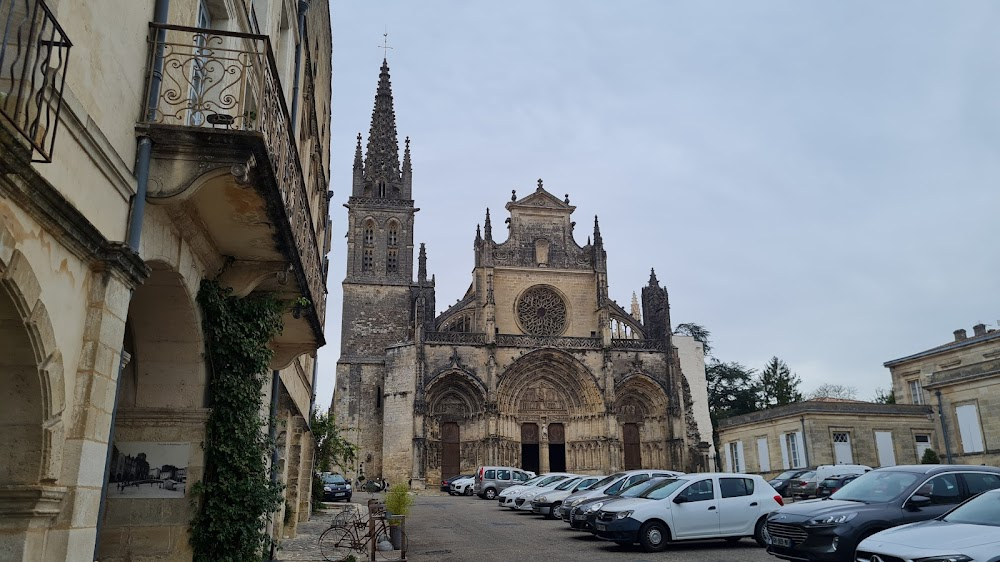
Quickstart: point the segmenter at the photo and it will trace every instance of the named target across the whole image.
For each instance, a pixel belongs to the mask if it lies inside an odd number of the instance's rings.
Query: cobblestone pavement
[[[439,495],[419,495],[407,520],[410,562],[506,562],[526,560],[541,560],[547,562],[613,561],[644,562],[648,561],[679,562],[777,562],[751,539],[744,539],[733,545],[720,540],[674,544],[663,553],[644,553],[637,545],[627,549],[594,537],[588,533],[571,530],[567,524],[521,511],[516,512],[498,507],[495,501],[480,500],[476,497],[451,497],[443,493]]]
[[[340,503],[326,503],[324,509],[312,515],[309,521],[298,524],[298,533],[295,538],[282,541],[276,555],[276,560],[280,561],[309,562],[324,562],[318,546],[318,540],[320,536],[329,526],[334,517],[350,504]],[[364,512],[368,511],[366,507],[360,504],[354,504],[355,508]],[[367,500],[360,493],[356,499]]]

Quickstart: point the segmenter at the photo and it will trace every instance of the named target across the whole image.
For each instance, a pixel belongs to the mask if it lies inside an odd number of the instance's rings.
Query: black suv
[[[863,474],[827,498],[786,505],[771,514],[767,521],[767,552],[785,560],[827,562],[850,562],[860,541],[879,531],[899,525],[930,519],[941,515],[970,497],[989,489],[1000,488],[1000,468],[981,466],[943,465],[904,465],[883,468]]]

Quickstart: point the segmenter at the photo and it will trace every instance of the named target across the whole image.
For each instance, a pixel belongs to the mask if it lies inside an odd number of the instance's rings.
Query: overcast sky
[[[470,285],[476,225],[490,206],[502,240],[504,206],[514,189],[527,196],[541,177],[552,194],[570,196],[581,245],[598,213],[607,253],[611,296],[624,306],[648,279],[650,266],[669,291],[673,323],[695,322],[711,330],[715,357],[760,369],[774,354],[787,362],[808,391],[825,382],[854,385],[864,400],[891,383],[882,363],[950,341],[954,329],[999,323],[1000,261],[996,234],[1000,192],[1000,4],[988,2],[871,1],[502,1],[333,1],[332,203],[333,227],[326,347],[321,350],[317,404],[329,406],[339,350],[346,243],[346,209],[356,133],[367,139],[385,29],[399,135],[412,138],[417,243],[427,242],[429,273],[436,274],[438,313],[454,303]]]

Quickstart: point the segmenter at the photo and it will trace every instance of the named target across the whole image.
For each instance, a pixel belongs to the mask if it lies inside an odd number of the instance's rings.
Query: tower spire
[[[374,104],[364,164],[364,176],[366,188],[372,187],[379,196],[385,197],[391,187],[397,187],[401,179],[397,133],[388,63],[384,58],[381,68]]]
[[[426,261],[427,260],[426,253],[425,243],[420,243],[418,259],[418,282],[422,284],[426,282],[427,278],[427,274]]]
[[[633,290],[631,304],[631,316],[636,320],[641,322],[641,309],[636,294]]]
[[[402,166],[402,172],[404,175],[411,172],[410,142],[408,135],[404,142],[404,156]]]
[[[652,267],[648,285],[650,287],[654,287],[659,288],[659,284],[656,276],[655,271]]]
[[[597,215],[595,215],[594,228],[594,246],[602,246],[603,242],[600,231],[598,219]]]
[[[355,170],[360,170],[363,168],[362,149],[362,136],[360,131],[357,136],[357,140],[356,149],[355,153],[353,166]]]
[[[485,220],[484,225],[484,233],[486,241],[492,241],[492,231],[490,213],[489,208],[487,208]]]

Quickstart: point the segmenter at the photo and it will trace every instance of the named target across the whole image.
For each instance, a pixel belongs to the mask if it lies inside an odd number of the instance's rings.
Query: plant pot
[[[397,525],[393,525],[389,527],[390,542],[393,546],[393,550],[402,550],[403,534],[401,526]]]

